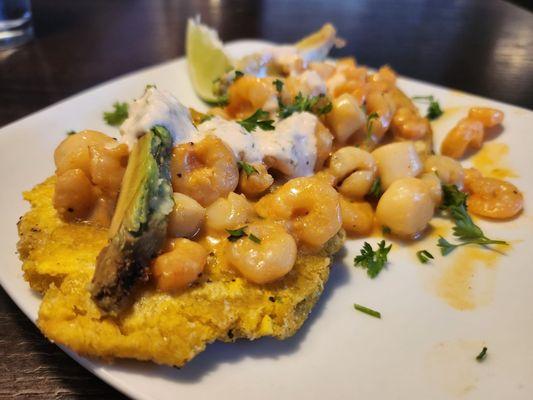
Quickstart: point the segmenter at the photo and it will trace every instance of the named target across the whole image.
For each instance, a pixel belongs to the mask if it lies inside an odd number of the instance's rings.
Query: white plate
[[[463,398],[503,399],[533,399],[533,300],[531,259],[533,255],[533,221],[530,212],[533,202],[533,112],[408,79],[400,79],[400,86],[410,95],[435,95],[445,109],[453,109],[434,124],[437,143],[454,123],[465,114],[468,106],[488,104],[506,112],[505,131],[492,141],[509,144],[508,166],[520,175],[512,179],[525,194],[525,212],[516,220],[506,223],[481,223],[488,236],[513,241],[512,249],[491,268],[479,265],[474,268],[472,284],[479,305],[472,310],[460,311],[450,306],[434,288],[454,261],[461,258],[460,252],[426,265],[420,264],[413,255],[416,250],[425,248],[437,255],[435,236],[408,248],[396,242],[389,257],[392,261],[376,280],[369,279],[363,271],[352,267],[352,261],[362,245],[362,240],[350,241],[334,266],[325,293],[301,331],[291,339],[282,342],[270,339],[230,344],[215,343],[181,370],[136,362],[120,362],[110,365],[69,354],[93,373],[130,396],[141,399],[189,398],[194,399],[320,399],[324,398],[429,399]],[[184,59],[179,59],[126,76],[77,95],[0,129],[0,170],[2,174],[0,253],[0,283],[32,322],[36,320],[40,298],[30,290],[21,273],[21,264],[15,253],[17,239],[16,221],[28,208],[20,194],[53,173],[53,150],[69,130],[94,129],[112,133],[100,116],[114,101],[131,99],[141,94],[147,83],[172,91],[186,105],[203,108],[190,86]],[[228,46],[234,54],[249,53],[265,43],[254,41],[239,41]],[[382,311],[382,320],[372,318],[353,309],[354,302]],[[489,348],[486,360],[479,364],[474,358],[485,344]]]

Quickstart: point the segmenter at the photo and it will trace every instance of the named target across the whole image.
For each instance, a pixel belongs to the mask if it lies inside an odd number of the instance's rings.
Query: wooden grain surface
[[[184,50],[184,30],[187,17],[200,13],[205,22],[217,28],[224,40],[252,37],[284,42],[293,41],[327,21],[332,21],[349,44],[336,55],[355,55],[360,62],[373,66],[389,63],[402,74],[533,109],[533,14],[517,5],[495,0],[436,1],[412,0],[304,0],[298,1],[192,0],[186,1],[144,0],[33,0],[36,40],[14,51],[0,52],[0,126],[8,123],[94,85],[132,71],[180,56]],[[120,394],[87,372],[54,345],[48,342],[0,288],[0,399],[21,398],[51,399],[82,398],[123,398]],[[527,6],[527,0],[517,2]]]

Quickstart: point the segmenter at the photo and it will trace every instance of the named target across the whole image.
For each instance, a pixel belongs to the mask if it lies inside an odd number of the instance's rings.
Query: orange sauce
[[[451,263],[446,266],[436,285],[437,294],[452,307],[459,310],[469,310],[473,309],[477,306],[486,304],[490,301],[491,293],[493,288],[495,267],[503,254],[501,250],[508,250],[508,246],[495,246],[493,250],[480,247],[470,246],[456,249]],[[479,279],[482,274],[484,279]]]
[[[473,166],[479,170],[484,176],[502,179],[519,176],[507,165],[507,158],[509,151],[508,144],[492,142],[484,144],[483,148],[474,156],[472,160]]]

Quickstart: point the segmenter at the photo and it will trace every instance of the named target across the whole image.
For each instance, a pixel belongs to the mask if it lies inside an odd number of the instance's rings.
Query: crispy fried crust
[[[107,242],[106,231],[88,225],[63,223],[58,218],[52,205],[54,178],[50,178],[24,195],[33,207],[19,222],[19,249],[25,278],[32,288],[44,294],[39,313],[38,326],[49,339],[68,346],[80,354],[105,358],[132,358],[180,367],[204,349],[207,344],[216,340],[233,341],[239,338],[255,339],[264,336],[272,336],[281,339],[291,336],[300,328],[318,299],[329,276],[330,258],[342,245],[345,235],[341,233],[330,240],[319,255],[299,255],[295,267],[285,278],[273,284],[259,286],[242,279],[223,263],[219,254],[211,255],[201,280],[194,286],[181,293],[170,295],[145,287],[128,314],[115,318],[104,317],[91,299],[87,288],[93,274],[96,256]]]

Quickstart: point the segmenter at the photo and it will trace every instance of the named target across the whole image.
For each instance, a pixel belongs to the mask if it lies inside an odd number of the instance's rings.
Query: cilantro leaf
[[[118,126],[122,124],[128,117],[128,103],[122,102],[124,103],[116,102],[113,105],[113,111],[105,112],[103,113],[103,117],[105,121],[108,125],[114,126]]]
[[[433,255],[426,250],[419,250],[421,251],[417,251],[416,254],[420,262],[424,264],[428,263],[430,259],[434,259]]]
[[[231,235],[226,238],[231,242],[234,242],[243,237],[248,235],[244,232],[247,227],[248,226],[243,226],[243,227],[236,229],[226,229],[226,233],[227,232]]]
[[[382,193],[381,181],[380,177],[377,177],[372,184],[372,185],[368,193],[368,195],[372,197],[377,199],[381,196],[383,192]]]
[[[273,125],[274,120],[269,119],[265,119],[269,117],[269,113],[259,108],[254,114],[243,120],[237,122],[242,126],[249,132],[253,131],[258,127],[264,130],[273,130],[275,129]]]
[[[429,120],[433,120],[438,118],[439,117],[444,113],[441,108],[439,102],[431,95],[427,96],[415,96],[411,98],[415,101],[421,101],[429,104],[426,116]]]
[[[252,175],[254,173],[258,173],[258,170],[252,165],[244,161],[237,161],[237,162],[239,169],[243,170],[246,174],[248,176]]]
[[[379,312],[364,306],[354,303],[354,306],[355,310],[362,312],[373,317],[381,319],[381,313]]]
[[[486,357],[488,348],[484,346],[480,353],[476,356],[476,359],[478,362],[482,362]]]
[[[261,243],[261,239],[254,235],[255,234],[250,233],[248,236],[249,239],[254,242],[258,244],[260,244]]]
[[[370,139],[372,134],[372,131],[373,123],[375,119],[379,119],[379,115],[377,112],[373,112],[367,116],[366,131],[367,129],[367,138]]]
[[[451,217],[455,224],[453,228],[453,235],[462,242],[454,244],[448,241],[441,236],[436,244],[441,248],[441,252],[444,256],[450,253],[458,247],[470,244],[474,244],[486,246],[492,244],[498,244],[507,245],[507,242],[500,240],[494,240],[486,237],[480,227],[473,222],[467,211],[467,199],[468,195],[458,190],[457,186],[453,185],[442,185],[443,197],[443,203],[440,208],[444,211]]]
[[[296,112],[310,112],[315,114],[318,116],[329,113],[332,109],[332,104],[327,97],[323,94],[316,96],[308,96],[310,97],[303,96],[301,92],[300,92],[295,96],[293,104],[284,105],[279,100],[279,106],[278,117],[281,119],[287,118]]]
[[[375,278],[381,271],[384,267],[388,261],[387,256],[391,249],[392,245],[391,243],[387,248],[385,241],[383,240],[378,243],[378,248],[374,251],[372,247],[368,242],[364,242],[363,248],[361,250],[361,255],[354,257],[354,266],[359,266],[367,269],[367,273],[370,278]]]
[[[273,81],[273,85],[275,86],[278,93],[281,94],[282,90],[283,90],[284,82],[279,79],[277,79]]]

